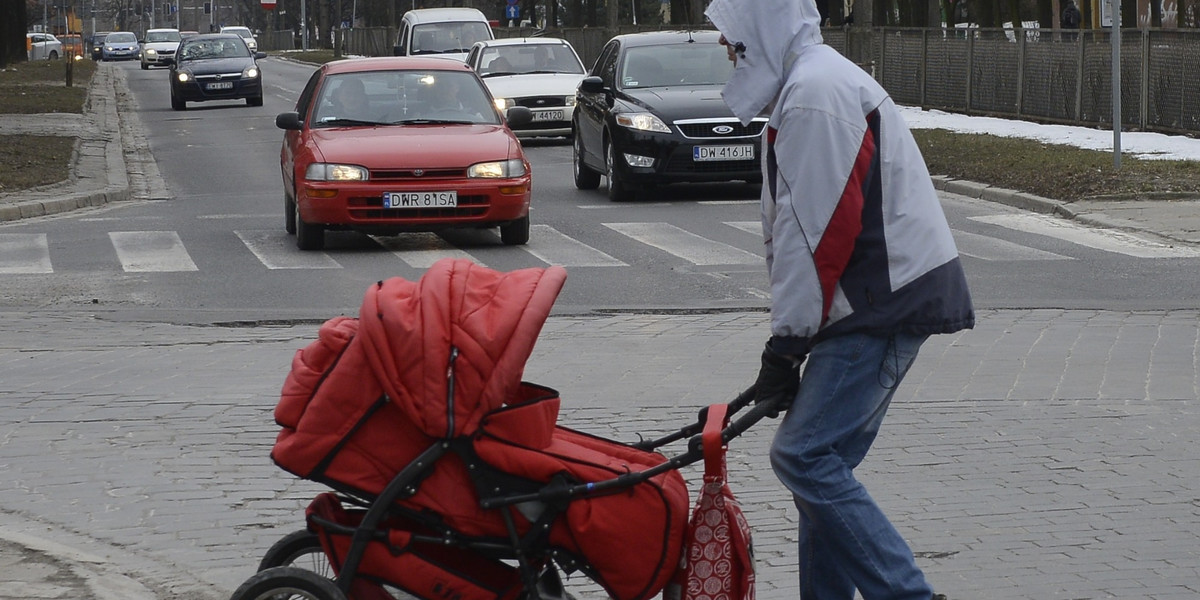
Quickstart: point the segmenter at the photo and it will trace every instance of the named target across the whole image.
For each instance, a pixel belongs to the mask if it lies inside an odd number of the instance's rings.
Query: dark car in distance
[[[94,61],[99,61],[102,59],[104,39],[108,34],[108,32],[95,32],[90,39],[90,47],[91,59]]]
[[[598,189],[601,177],[607,176],[609,199],[623,202],[657,185],[681,182],[743,181],[761,183],[760,161],[766,118],[757,118],[745,127],[727,107],[719,95],[733,68],[716,31],[667,31],[620,35],[608,41],[588,76],[579,85],[574,116],[573,164],[575,186],[580,189]]]
[[[174,110],[186,110],[186,102],[245,99],[247,106],[263,106],[262,75],[256,60],[265,57],[265,53],[258,52],[252,53],[242,38],[234,34],[206,34],[191,37],[181,42],[174,58],[170,60],[170,89],[171,105]]]

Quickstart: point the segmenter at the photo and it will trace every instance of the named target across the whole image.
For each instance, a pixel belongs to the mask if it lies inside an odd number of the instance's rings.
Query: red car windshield
[[[474,74],[467,72],[439,71],[370,71],[329,75],[322,83],[316,99],[312,123],[314,127],[335,127],[377,125],[463,124],[500,124],[500,119],[484,88]]]

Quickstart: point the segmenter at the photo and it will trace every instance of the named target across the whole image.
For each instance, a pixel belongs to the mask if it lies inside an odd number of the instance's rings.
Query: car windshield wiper
[[[457,119],[445,119],[423,118],[415,118],[397,121],[391,124],[402,125],[413,125],[436,124],[475,124],[476,122],[471,120]]]
[[[386,125],[390,123],[368,120],[363,120],[338,117],[331,117],[319,120],[317,124],[320,126],[333,127],[360,126],[373,126]]]
[[[491,72],[481,75],[481,78],[487,78],[497,76],[508,76],[515,75],[518,73],[507,71],[494,71],[496,72]]]

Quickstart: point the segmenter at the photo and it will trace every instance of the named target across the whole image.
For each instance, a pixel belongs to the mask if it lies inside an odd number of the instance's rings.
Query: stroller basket
[[[399,518],[390,518],[367,545],[357,570],[357,575],[372,582],[391,585],[421,598],[452,598],[456,600],[514,600],[523,589],[517,567],[467,549],[447,546],[432,540],[420,524]],[[318,534],[324,552],[336,574],[341,572],[366,510],[347,510],[333,493],[323,493],[312,502],[307,511],[308,528]],[[369,586],[359,586],[353,591],[356,598],[369,595],[378,596]]]

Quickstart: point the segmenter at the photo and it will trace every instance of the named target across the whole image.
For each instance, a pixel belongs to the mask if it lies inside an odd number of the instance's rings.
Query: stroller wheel
[[[317,534],[304,530],[299,530],[287,535],[272,545],[264,555],[258,567],[257,571],[263,571],[269,568],[287,566],[300,568],[311,571],[328,579],[334,579],[335,575],[331,566],[324,553]]]
[[[304,569],[293,567],[276,567],[258,573],[249,578],[234,592],[229,600],[346,600],[345,596],[331,580]]]

